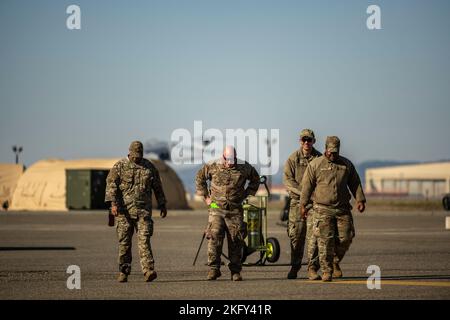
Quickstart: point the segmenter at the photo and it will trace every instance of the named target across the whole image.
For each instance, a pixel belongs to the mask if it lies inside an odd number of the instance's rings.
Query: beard
[[[143,158],[143,156],[131,155],[130,154],[129,158],[133,163],[137,164],[141,162]]]

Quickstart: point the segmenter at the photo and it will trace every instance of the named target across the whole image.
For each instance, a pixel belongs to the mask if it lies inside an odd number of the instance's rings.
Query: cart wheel
[[[270,263],[274,263],[279,260],[280,254],[280,245],[277,239],[275,238],[268,238],[267,241],[267,248],[266,255],[267,261],[269,261]]]
[[[445,210],[450,211],[450,194],[446,194],[448,195],[444,196],[443,201],[443,206]]]

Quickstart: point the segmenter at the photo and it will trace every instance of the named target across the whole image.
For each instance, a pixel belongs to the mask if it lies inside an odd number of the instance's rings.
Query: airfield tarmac
[[[299,273],[299,279],[289,281],[286,277],[289,267],[289,244],[285,227],[278,225],[278,211],[268,212],[268,235],[279,239],[281,246],[281,255],[278,262],[261,266],[245,266],[242,272],[243,282],[232,282],[226,264],[222,268],[222,277],[215,281],[206,281],[206,242],[204,243],[196,265],[192,265],[207,219],[206,210],[190,211],[169,211],[167,219],[161,219],[158,212],[154,212],[155,230],[152,243],[158,277],[153,283],[145,283],[140,269],[135,237],[133,252],[133,269],[128,283],[117,283],[117,243],[115,229],[107,226],[107,213],[98,211],[44,212],[39,213],[15,212],[0,212],[0,299],[152,299],[197,300],[214,299],[236,300],[249,299],[259,300],[338,299],[450,299],[450,230],[445,230],[445,217],[447,213],[443,211],[429,212],[367,212],[362,214],[354,213],[356,237],[341,265],[345,277],[329,283],[307,281],[305,266]],[[65,272],[70,265],[78,265],[81,271],[81,289],[69,290],[66,285],[67,278],[71,275]],[[371,275],[366,273],[369,265],[378,265],[381,271],[381,289],[367,289],[367,278]],[[259,256],[255,253],[247,258],[248,262],[256,261]]]

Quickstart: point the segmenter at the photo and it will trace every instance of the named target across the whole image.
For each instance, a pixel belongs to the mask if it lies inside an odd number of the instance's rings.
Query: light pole
[[[15,154],[15,163],[18,164],[19,162],[19,154],[23,151],[23,147],[22,146],[18,146],[14,145],[12,148],[12,149]]]

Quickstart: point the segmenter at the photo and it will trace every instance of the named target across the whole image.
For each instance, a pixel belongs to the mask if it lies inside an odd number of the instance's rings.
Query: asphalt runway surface
[[[196,266],[192,265],[207,219],[206,210],[191,211],[171,211],[165,220],[154,214],[155,231],[151,241],[159,277],[152,283],[145,283],[140,269],[135,236],[133,246],[133,264],[128,283],[118,283],[117,244],[115,229],[107,226],[107,212],[24,213],[26,212],[0,213],[0,299],[148,299],[197,300],[214,299],[236,300],[249,299],[261,300],[338,299],[450,299],[450,230],[445,230],[445,212],[369,212],[362,214],[354,214],[356,233],[352,246],[341,264],[345,276],[330,283],[307,281],[305,266],[299,273],[299,279],[289,281],[286,277],[289,267],[289,245],[286,228],[277,224],[278,212],[268,212],[268,236],[277,238],[281,245],[281,257],[276,263],[262,266],[245,266],[242,272],[243,282],[232,282],[226,264],[222,266],[222,277],[215,281],[206,281],[206,241],[203,245]],[[79,266],[81,275],[81,289],[67,289],[68,276],[67,268],[72,265]],[[366,269],[371,265],[379,266],[381,273],[381,289],[369,289],[367,285],[369,274]],[[247,262],[255,262],[259,256],[256,252],[248,257]]]

